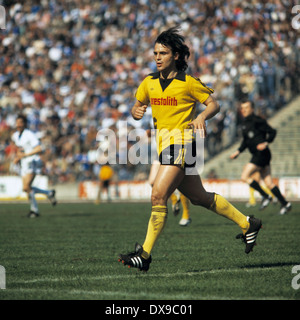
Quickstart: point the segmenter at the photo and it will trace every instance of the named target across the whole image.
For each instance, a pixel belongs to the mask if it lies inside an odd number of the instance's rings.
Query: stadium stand
[[[12,148],[9,141],[17,114],[21,111],[27,115],[31,129],[37,132],[46,148],[44,159],[46,164],[44,173],[49,176],[50,184],[69,183],[97,179],[99,166],[94,157],[97,146],[96,135],[99,130],[105,128],[117,129],[119,120],[127,121],[129,129],[148,127],[152,116],[148,113],[143,122],[132,121],[129,112],[133,102],[135,89],[142,78],[154,69],[152,48],[153,42],[160,31],[174,25],[181,25],[182,33],[187,37],[191,49],[190,72],[215,89],[216,97],[221,104],[221,113],[210,123],[206,149],[206,159],[211,159],[238,139],[237,101],[241,93],[246,93],[259,104],[260,113],[270,118],[299,93],[300,43],[296,31],[291,27],[293,1],[258,1],[226,0],[204,1],[125,0],[103,1],[53,0],[33,1],[1,0],[0,4],[6,9],[6,29],[0,32],[0,174],[7,174],[11,169],[10,165]],[[145,171],[141,166],[128,164],[115,168],[120,180],[145,179]]]

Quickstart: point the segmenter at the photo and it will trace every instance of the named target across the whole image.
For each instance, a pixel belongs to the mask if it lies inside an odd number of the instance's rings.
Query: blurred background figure
[[[12,136],[12,140],[17,148],[13,161],[13,165],[19,165],[20,176],[22,177],[23,191],[27,193],[30,204],[30,211],[27,217],[32,218],[39,217],[40,214],[37,201],[36,200],[35,195],[39,193],[46,195],[53,206],[56,205],[55,190],[45,190],[32,185],[37,174],[41,174],[43,165],[40,156],[43,150],[41,145],[35,134],[31,131],[27,129],[27,118],[23,115],[18,115],[16,121],[16,130]]]
[[[101,201],[101,200],[103,193],[106,193],[108,202],[109,201],[111,201],[111,199],[109,187],[112,179],[114,175],[114,171],[110,165],[108,164],[104,164],[106,165],[102,165],[99,171],[99,178],[100,182],[99,183],[99,187],[98,191],[97,198],[95,201],[95,204],[99,204]]]

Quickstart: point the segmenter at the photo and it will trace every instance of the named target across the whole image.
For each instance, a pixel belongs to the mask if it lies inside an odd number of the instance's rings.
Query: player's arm
[[[22,149],[18,150],[17,154],[14,160],[14,162],[15,164],[19,162],[21,159],[37,154],[42,153],[43,150],[42,149],[41,145],[37,145],[37,146],[33,148],[30,152],[25,153]]]
[[[244,138],[239,148],[234,152],[230,155],[230,159],[236,159],[240,154],[241,153],[247,148],[247,144],[245,139]]]
[[[42,153],[43,152],[42,147],[41,145],[38,145],[32,149],[33,150],[27,153],[24,153],[24,157],[28,157],[33,155]]]
[[[13,154],[14,158],[12,162],[14,163],[12,164],[18,164],[18,163],[20,160],[18,154],[20,154],[22,150],[21,148],[17,147],[17,146],[14,140],[12,139],[11,138],[12,145],[16,147],[16,148]]]
[[[257,145],[257,150],[261,151],[267,148],[269,143],[273,142],[273,141],[275,138],[277,131],[269,125],[265,119],[261,119],[260,123],[259,121],[259,126],[260,130],[266,132],[266,141],[261,143]]]
[[[133,107],[132,108],[131,112],[132,116],[135,120],[139,120],[143,118],[144,113],[146,112],[147,107],[148,106],[144,104],[137,100],[136,101]]]
[[[194,127],[194,132],[198,131],[196,129],[200,130],[200,133],[203,138],[207,136],[205,121],[210,119],[216,115],[220,110],[220,108],[218,102],[210,95],[203,103],[206,107],[197,117],[197,118],[190,122],[189,125]]]

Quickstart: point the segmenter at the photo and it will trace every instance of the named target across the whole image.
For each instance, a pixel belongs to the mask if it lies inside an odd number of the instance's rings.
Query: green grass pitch
[[[300,265],[300,204],[294,203],[292,211],[286,216],[278,215],[279,205],[271,205],[262,212],[256,208],[246,209],[244,203],[236,203],[237,207],[247,215],[253,214],[263,220],[263,226],[253,252],[248,255],[244,253],[245,245],[234,237],[241,231],[234,223],[214,213],[200,207],[191,206],[192,225],[182,228],[178,224],[180,217],[174,217],[170,209],[167,224],[152,253],[153,260],[148,273],[142,273],[135,269],[124,267],[118,260],[118,253],[126,253],[133,250],[135,242],[143,243],[146,231],[151,208],[150,203],[104,203],[96,206],[92,203],[60,204],[55,207],[45,203],[40,204],[41,218],[27,219],[28,204],[0,204],[0,265],[5,267],[6,289],[0,290],[0,300],[117,300],[206,300],[239,299],[248,300],[276,299],[299,300],[300,290],[292,287],[292,280],[297,275],[292,273],[293,266]],[[293,280],[299,285],[300,278]]]

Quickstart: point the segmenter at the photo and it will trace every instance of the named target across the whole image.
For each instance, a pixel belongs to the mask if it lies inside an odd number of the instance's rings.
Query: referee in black
[[[237,151],[231,154],[230,158],[233,159],[237,158],[241,152],[243,152],[247,147],[252,155],[250,162],[246,164],[241,175],[241,179],[262,195],[262,200],[260,208],[262,210],[272,201],[272,197],[263,191],[258,182],[251,178],[251,175],[255,172],[259,171],[264,182],[281,204],[280,214],[282,215],[287,213],[292,208],[291,203],[284,198],[279,189],[273,182],[271,175],[271,153],[268,146],[275,138],[276,134],[276,130],[269,125],[266,120],[259,116],[255,115],[253,103],[248,100],[243,100],[241,104],[241,113],[244,119],[242,126],[243,141]]]

